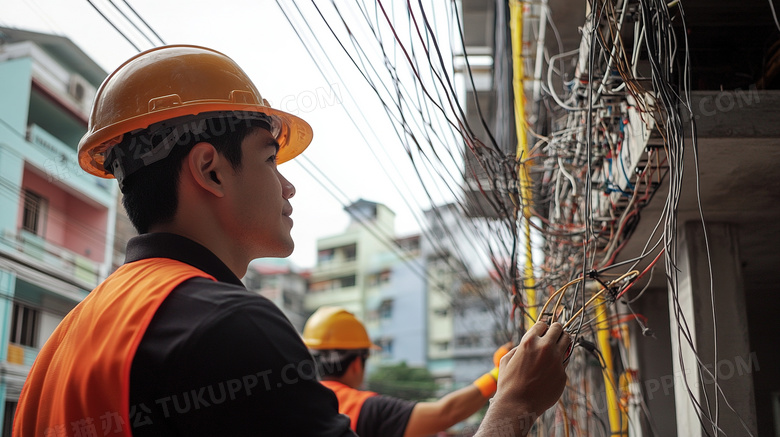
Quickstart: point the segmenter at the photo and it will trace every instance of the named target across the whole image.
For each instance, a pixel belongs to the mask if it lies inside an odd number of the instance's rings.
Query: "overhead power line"
[[[86,0],[100,16],[120,34],[129,44],[139,52],[142,50],[123,32],[115,25],[113,21],[108,18],[91,0]]]

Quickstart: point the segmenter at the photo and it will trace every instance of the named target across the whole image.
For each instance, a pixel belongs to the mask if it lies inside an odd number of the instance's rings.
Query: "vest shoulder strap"
[[[339,412],[350,417],[351,427],[354,432],[357,426],[359,416],[363,405],[368,398],[379,395],[377,393],[369,391],[363,391],[355,389],[336,381],[324,380],[320,382],[333,391],[337,396],[339,404]]]
[[[120,267],[96,288],[63,319],[40,351],[29,373],[20,397],[14,422],[13,437],[22,437],[46,435],[71,436],[87,423],[97,423],[114,417],[116,425],[122,427],[122,433],[111,435],[131,436],[129,412],[129,394],[130,374],[133,358],[144,334],[156,311],[171,291],[184,281],[198,276],[215,280],[213,276],[185,263],[165,258],[152,258],[129,263]]]

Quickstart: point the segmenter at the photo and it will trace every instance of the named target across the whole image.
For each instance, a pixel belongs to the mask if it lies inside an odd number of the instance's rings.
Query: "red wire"
[[[666,249],[662,249],[652,262],[628,285],[615,297],[618,299],[624,294],[644,275],[652,268],[664,253]]]

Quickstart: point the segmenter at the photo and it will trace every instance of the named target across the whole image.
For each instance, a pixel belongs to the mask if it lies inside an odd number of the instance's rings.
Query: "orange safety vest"
[[[184,281],[196,277],[215,278],[190,265],[168,258],[150,258],[123,265],[94,290],[65,317],[42,348],[30,371],[19,398],[12,435],[16,437],[29,437],[132,436],[129,413],[130,375],[134,355],[148,326],[159,307],[172,290]]]
[[[356,428],[360,412],[365,401],[369,398],[378,395],[378,393],[367,391],[363,391],[352,388],[340,382],[328,380],[324,380],[320,382],[333,391],[337,395],[339,406],[339,413],[344,414],[350,417],[352,431],[356,431]]]

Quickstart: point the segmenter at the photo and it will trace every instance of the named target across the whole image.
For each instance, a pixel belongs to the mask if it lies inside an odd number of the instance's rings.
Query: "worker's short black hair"
[[[125,178],[122,185],[123,204],[130,220],[139,234],[147,233],[152,225],[163,223],[172,220],[178,205],[178,186],[183,161],[196,143],[206,141],[213,145],[217,151],[229,161],[234,169],[240,169],[242,158],[241,144],[246,137],[257,128],[267,128],[267,123],[260,121],[247,121],[235,119],[228,116],[216,118],[207,124],[208,128],[200,134],[185,135],[177,141],[166,158],[143,167]],[[123,147],[130,151],[134,143],[142,142],[148,144],[158,140],[159,135],[144,130],[132,135],[126,135],[116,147]]]
[[[368,349],[354,349],[352,350],[339,350],[311,351],[315,360],[319,377],[323,379],[330,377],[335,378],[343,376],[350,364],[357,359],[361,359],[364,367],[369,355]]]

